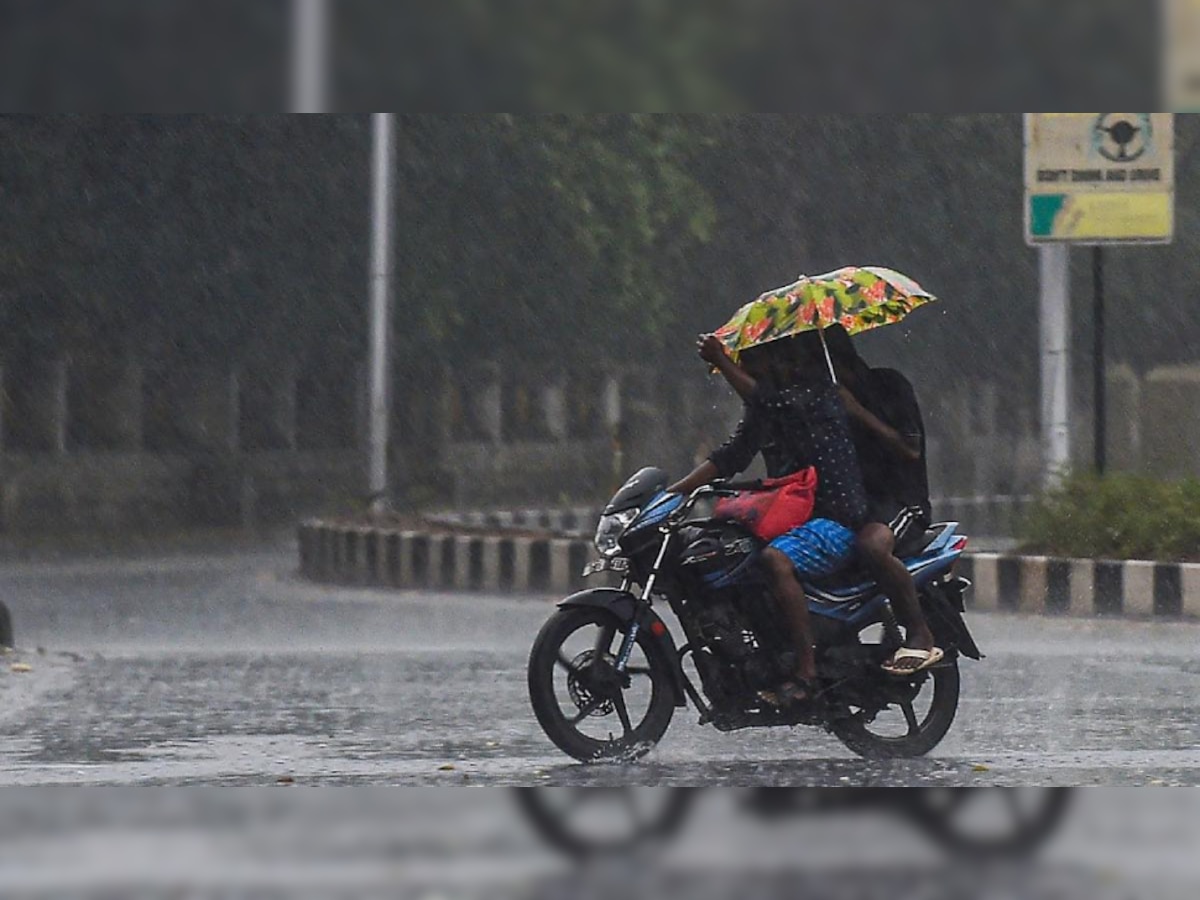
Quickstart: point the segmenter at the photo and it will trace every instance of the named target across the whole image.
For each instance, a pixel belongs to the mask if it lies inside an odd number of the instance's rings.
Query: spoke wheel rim
[[[564,637],[556,652],[552,671],[555,698],[565,723],[602,754],[634,745],[638,734],[649,718],[656,691],[663,690],[641,643],[635,644],[625,677],[616,671],[616,656],[624,635],[610,625],[585,622]]]
[[[936,681],[931,673],[921,673],[918,677],[922,680],[914,691],[905,690],[902,698],[897,698],[885,708],[871,715],[866,715],[863,710],[858,711],[864,729],[873,739],[883,742],[901,742],[917,736],[926,728],[935,715],[934,700],[936,693]]]

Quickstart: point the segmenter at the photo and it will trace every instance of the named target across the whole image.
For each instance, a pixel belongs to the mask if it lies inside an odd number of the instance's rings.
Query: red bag
[[[723,498],[716,504],[715,517],[735,521],[763,540],[768,542],[806,523],[812,516],[817,485],[817,474],[815,468],[810,467],[784,477],[763,480],[761,490],[741,491],[735,497]]]

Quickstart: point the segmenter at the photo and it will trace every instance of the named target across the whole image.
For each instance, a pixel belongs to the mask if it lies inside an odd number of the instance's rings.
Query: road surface
[[[7,791],[0,864],[6,887],[32,896],[123,891],[132,886],[224,892],[284,891],[295,896],[515,897],[608,895],[681,896],[875,896],[941,896],[1190,897],[1198,875],[1194,854],[1200,813],[1195,791],[1084,791],[1038,865],[982,879],[973,869],[966,894],[938,849],[910,823],[870,811],[765,822],[739,809],[738,792],[706,791],[682,834],[649,869],[578,872],[539,841],[505,791],[377,791],[380,785],[912,785],[1194,785],[1200,783],[1199,670],[1196,626],[971,616],[988,660],[964,667],[964,703],[948,741],[928,760],[882,764],[857,760],[832,738],[809,730],[718,735],[681,713],[652,759],[634,766],[579,767],[562,757],[539,732],[525,697],[523,667],[530,640],[552,607],[548,597],[515,598],[337,589],[299,581],[290,547],[272,553],[21,563],[0,566],[0,593],[13,611],[20,647],[0,667],[0,785],[265,785],[276,789],[256,792]],[[358,786],[338,793],[295,791],[306,784]]]
[[[970,619],[988,659],[963,664],[963,704],[949,737],[928,760],[868,764],[850,754],[836,739],[811,729],[721,734],[698,726],[693,712],[679,712],[659,750],[635,766],[580,767],[563,757],[540,733],[527,702],[523,670],[529,643],[552,606],[549,599],[335,589],[300,581],[288,548],[270,554],[6,564],[0,569],[0,593],[13,611],[19,647],[0,672],[0,784],[272,784],[282,777],[306,784],[825,785],[1200,785],[1200,628],[1188,624],[1079,621],[975,615]]]

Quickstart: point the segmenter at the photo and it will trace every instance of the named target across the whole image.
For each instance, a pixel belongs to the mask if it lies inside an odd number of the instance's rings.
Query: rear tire
[[[849,749],[867,759],[894,759],[922,757],[932,751],[943,739],[954,722],[958,706],[960,690],[960,676],[956,661],[950,664],[944,664],[921,676],[922,680],[916,699],[921,699],[932,690],[927,709],[923,715],[917,714],[914,701],[913,707],[914,719],[910,722],[902,710],[894,708],[879,714],[890,717],[901,716],[908,731],[902,734],[891,733],[867,721],[860,713],[848,719],[841,719],[833,723],[832,731]]]
[[[640,631],[630,666],[629,683],[623,688],[612,664],[628,627],[610,612],[599,608],[568,608],[557,611],[544,625],[532,647],[528,669],[528,685],[532,706],[543,731],[563,752],[583,762],[639,758],[652,750],[668,728],[675,710],[674,684],[669,660],[647,630]],[[629,727],[621,719],[622,704]]]

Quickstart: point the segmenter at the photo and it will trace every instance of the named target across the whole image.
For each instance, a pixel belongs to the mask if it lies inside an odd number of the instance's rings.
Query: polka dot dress
[[[868,504],[846,410],[835,386],[829,382],[803,381],[779,390],[773,390],[761,384],[746,405],[744,415],[735,433],[709,457],[722,477],[729,477],[747,468],[757,453],[762,453],[769,478],[782,477],[812,465],[818,473],[818,487],[814,517],[829,519],[857,531],[867,520]]]

